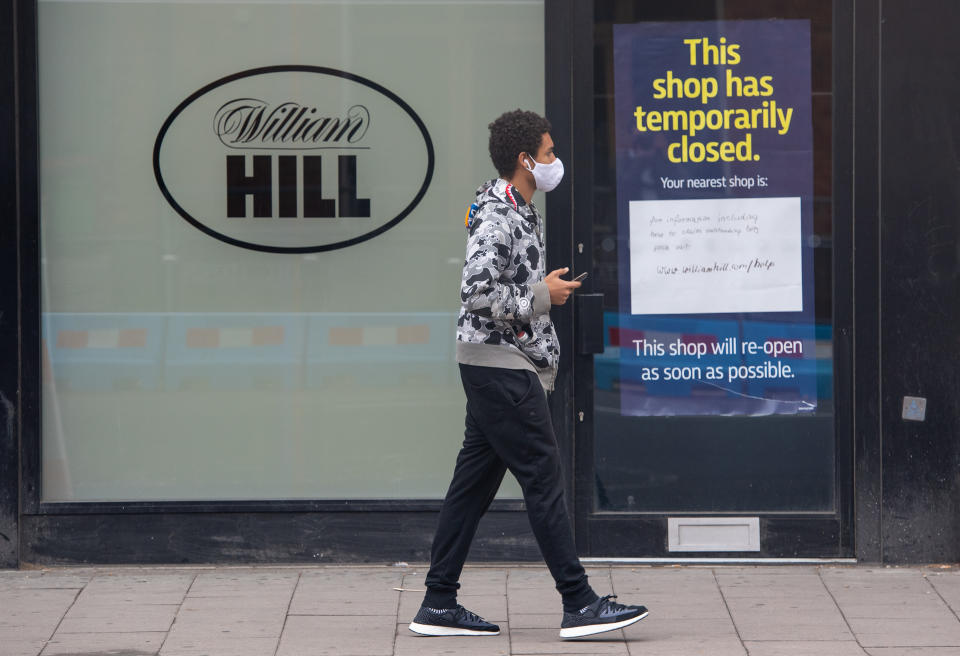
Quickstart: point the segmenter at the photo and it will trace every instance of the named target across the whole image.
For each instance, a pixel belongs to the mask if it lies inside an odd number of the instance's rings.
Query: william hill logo
[[[257,217],[274,217],[273,192],[278,194],[278,216],[288,218],[302,216],[306,218],[370,217],[370,199],[357,197],[357,154],[333,154],[337,161],[337,183],[329,186],[338,190],[336,198],[323,196],[323,155],[252,155],[252,175],[246,175],[247,155],[226,155],[227,217],[246,217],[246,197],[253,196],[253,215]],[[284,102],[273,106],[261,100],[243,98],[230,101],[218,110],[213,123],[222,144],[234,149],[358,150],[370,122],[370,112],[363,105],[353,105],[341,116],[324,116],[317,108],[293,102]]]
[[[205,233],[233,245],[261,251],[299,253],[323,251],[354,245],[380,234],[403,220],[423,198],[431,180],[434,162],[432,142],[423,122],[408,104],[387,89],[365,78],[332,69],[307,66],[276,66],[237,73],[207,85],[183,101],[166,120],[157,137],[154,149],[154,172],[162,194],[181,217]]]

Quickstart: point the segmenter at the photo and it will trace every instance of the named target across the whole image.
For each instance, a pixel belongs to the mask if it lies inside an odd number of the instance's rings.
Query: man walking
[[[553,390],[559,356],[558,342],[549,313],[551,305],[563,305],[580,283],[559,278],[569,269],[555,269],[546,276],[542,218],[531,200],[535,189],[547,192],[555,188],[563,176],[563,163],[556,157],[548,120],[532,112],[517,110],[503,114],[490,125],[489,153],[500,177],[481,186],[466,221],[469,234],[463,271],[457,337],[457,359],[467,400],[465,437],[442,509],[433,545],[424,601],[409,629],[424,635],[499,635],[499,628],[457,604],[458,581],[479,521],[491,503],[508,468],[520,483],[532,529],[563,603],[560,637],[581,637],[628,626],[648,615],[645,607],[617,604],[614,596],[597,597],[577,557],[564,491],[559,454],[544,390]]]

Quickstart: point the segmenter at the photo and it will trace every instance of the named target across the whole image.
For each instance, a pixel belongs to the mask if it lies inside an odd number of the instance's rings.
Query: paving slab
[[[794,617],[794,619],[773,616],[766,620],[762,619],[750,622],[734,619],[740,638],[744,641],[848,641],[856,639],[841,618],[825,618],[821,621],[805,617]]]
[[[414,592],[402,591],[399,596],[397,615],[400,620],[408,619],[412,619],[418,611],[423,601],[424,593],[419,591]],[[466,606],[463,600],[464,595],[460,595],[459,602]]]
[[[821,576],[860,643],[868,647],[946,646],[960,646],[960,621],[923,570],[915,568],[863,568],[857,569],[826,571]],[[945,589],[951,586],[948,579]]]
[[[190,595],[185,599],[177,614],[164,647],[165,653],[168,646],[179,651],[190,651],[190,647],[203,646],[209,641],[215,645],[224,644],[223,649],[227,649],[237,641],[250,640],[251,644],[272,644],[275,648],[283,628],[294,583],[289,580],[285,596],[274,590],[265,598],[260,596],[256,586],[249,588],[246,593],[239,593],[233,597],[208,596],[194,597]],[[252,602],[247,605],[234,603],[237,598],[249,598]]]
[[[626,642],[622,631],[616,631],[587,638],[572,640],[559,640],[559,628],[545,629],[529,629],[517,628],[510,630],[510,637],[511,653],[515,655],[526,654],[610,654],[628,656]]]
[[[193,597],[208,596],[229,596],[241,594],[267,594],[290,590],[295,586],[299,577],[299,572],[295,570],[259,570],[255,568],[238,570],[230,569],[202,572],[197,575],[187,594]]]
[[[45,656],[87,654],[96,654],[151,655],[157,654],[166,636],[166,632],[129,632],[107,633],[85,633],[77,634],[58,632],[54,638],[48,642],[40,656]]]
[[[729,613],[713,572],[709,570],[681,570],[677,569],[655,570],[628,570],[613,568],[611,572],[614,592],[618,595],[618,603],[644,605],[658,617],[680,619],[729,619]]]
[[[45,645],[47,641],[40,639],[28,639],[6,638],[0,637],[0,656],[38,656]]]
[[[911,600],[907,599],[897,602],[877,603],[872,600],[860,601],[849,601],[840,603],[840,607],[846,619],[919,619],[940,616],[947,621],[952,612],[938,597],[927,603],[920,603],[915,599]]]
[[[801,568],[794,574],[759,570],[734,572],[718,571],[716,575],[723,596],[741,639],[745,641],[849,641],[855,639],[837,606],[815,568]]]
[[[0,571],[0,594],[6,590],[37,589],[82,589],[94,575],[59,571],[52,572],[42,571]]]
[[[628,604],[642,605],[648,608],[652,615],[659,618],[684,620],[693,622],[703,620],[730,619],[730,613],[724,601],[717,594],[716,599],[706,599],[699,596],[674,595],[667,597],[627,593],[618,596],[617,602]]]
[[[808,565],[804,564],[776,565],[755,564],[755,565],[702,565],[698,567],[727,574],[766,575],[786,575],[795,576],[801,573],[814,574],[825,569],[848,569],[846,565]],[[694,567],[677,565],[676,569],[694,569]]]
[[[170,635],[160,651],[160,656],[269,656],[275,653],[278,638],[265,638],[208,636],[187,639]]]
[[[109,593],[131,593],[140,596],[159,595],[172,593],[184,595],[198,574],[187,573],[139,572],[141,573],[106,573],[94,575],[84,587],[84,593],[94,595]]]
[[[134,632],[165,632],[169,631],[177,614],[178,605],[164,605],[147,608],[134,606],[98,607],[78,611],[75,607],[70,609],[59,625],[57,631],[67,633],[87,633]]]
[[[928,583],[932,586],[948,605],[955,614],[960,615],[960,571],[953,571],[949,572],[939,571],[934,571],[930,572],[925,572],[925,577]]]
[[[953,617],[952,621],[932,618],[872,619],[854,618],[849,620],[850,625],[859,642],[866,647],[951,647],[960,650],[960,622]]]
[[[307,571],[302,574],[294,592],[289,613],[297,615],[384,615],[396,613],[400,594],[396,589],[403,586],[404,573],[399,570],[380,570],[349,569],[340,571],[334,569],[318,571]]]
[[[66,633],[157,632],[165,632],[169,630],[187,590],[194,579],[194,575],[174,575],[154,574],[150,575],[109,574],[93,577],[79,594],[60,624],[58,631]]]
[[[481,595],[506,594],[507,588],[507,571],[502,569],[475,568],[465,570],[460,580],[462,594],[475,595]],[[405,578],[404,587],[419,589],[425,592],[424,576],[426,571],[417,576],[410,575]]]
[[[668,640],[672,638],[694,639],[705,638],[737,638],[737,630],[732,621],[728,618],[721,620],[702,620],[694,622],[685,620],[667,619],[651,615],[643,620],[629,627],[624,631],[630,631],[630,635],[637,635],[647,639]]]
[[[700,638],[692,639],[681,636],[674,636],[668,639],[664,639],[641,637],[635,637],[631,631],[631,626],[625,630],[627,637],[626,645],[631,656],[748,656],[746,650],[737,638]]]
[[[509,604],[512,609],[525,609],[529,612],[542,613],[555,611],[559,613],[562,612],[562,598],[558,591],[552,587],[510,589],[508,592]]]
[[[285,594],[274,594],[269,596],[259,595],[236,596],[238,595],[222,596],[186,597],[180,605],[180,611],[196,611],[201,612],[208,611],[216,613],[227,611],[250,609],[257,609],[264,612],[279,611],[286,613],[290,598],[290,593]]]
[[[763,572],[754,574],[738,574],[719,571],[715,575],[721,591],[725,599],[748,598],[782,598],[786,596],[797,598],[829,599],[827,589],[815,570],[810,570],[792,575],[788,574],[771,574]]]
[[[195,576],[171,626],[161,654],[175,653],[189,656],[209,645],[212,652],[227,653],[233,648],[241,649],[244,653],[258,653],[253,649],[260,649],[262,654],[272,654],[280,638],[290,601],[300,575],[298,570],[278,570],[251,568],[238,569],[226,569],[202,572]],[[249,604],[235,603],[239,599],[251,600]]]
[[[745,641],[744,644],[750,656],[867,656],[867,652],[855,641]]]
[[[174,625],[169,632],[171,638],[187,640],[197,640],[207,636],[248,638],[279,638],[286,618],[282,612],[266,615],[252,613],[194,614],[187,612],[179,614]]]
[[[667,656],[743,656],[745,652],[729,617],[724,621],[691,622],[664,618],[652,614],[645,619],[624,629],[626,643],[631,654]]]
[[[240,635],[279,635],[286,617],[286,603],[267,607],[255,605],[249,607],[193,610],[186,603],[177,616],[173,632],[183,632],[193,630],[214,630],[224,633],[234,633]]]
[[[346,617],[342,616],[292,616],[288,618],[277,652],[277,656],[392,656],[396,631],[395,615],[379,616]]]
[[[641,590],[649,588],[662,589],[668,586],[678,587],[707,585],[716,586],[716,579],[714,571],[710,569],[650,568],[615,568],[610,569],[610,576],[614,584],[620,587],[630,587]]]
[[[732,599],[727,600],[731,617],[744,641],[782,641],[815,640],[840,641],[853,640],[854,636],[843,617],[825,593],[822,598],[804,600],[794,597],[787,599],[769,597]]]
[[[881,570],[824,570],[820,577],[833,594],[839,597],[856,597],[863,594],[868,594],[877,599],[886,598],[899,599],[905,594],[924,595],[931,592],[932,588],[921,570]]]
[[[0,644],[15,641],[25,641],[46,640],[51,636],[78,595],[77,589],[41,588],[27,588],[17,590],[0,592]]]
[[[338,600],[324,599],[315,599],[305,595],[295,596],[290,609],[290,614],[299,616],[344,615],[356,616],[365,615],[378,616],[397,613],[399,602],[399,593],[391,590],[387,591],[369,591],[367,596],[355,596]]]
[[[924,579],[923,571],[919,569],[881,568],[851,568],[849,569],[825,569],[820,572],[820,577],[831,591],[838,596],[854,596],[866,593],[878,597],[896,597],[901,595],[914,593],[921,594],[928,591],[928,585]]]
[[[510,626],[514,629],[523,628],[535,628],[559,630],[562,619],[562,615],[559,611],[554,613],[511,613],[509,617]]]
[[[527,588],[534,588],[539,589],[548,588],[552,589],[555,584],[553,579],[546,567],[520,567],[510,570],[507,583],[509,591]]]
[[[960,656],[960,651],[955,647],[893,647],[891,648],[871,648],[865,649],[870,656]]]

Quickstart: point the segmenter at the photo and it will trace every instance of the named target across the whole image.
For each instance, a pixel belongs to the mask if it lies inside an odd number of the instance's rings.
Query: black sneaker
[[[560,638],[577,638],[622,628],[632,624],[648,616],[648,610],[642,606],[623,605],[613,602],[617,595],[608,595],[574,613],[564,612],[561,627]]]
[[[498,625],[490,623],[462,606],[458,605],[450,609],[437,609],[421,606],[409,629],[418,634],[430,636],[499,636],[500,630]]]

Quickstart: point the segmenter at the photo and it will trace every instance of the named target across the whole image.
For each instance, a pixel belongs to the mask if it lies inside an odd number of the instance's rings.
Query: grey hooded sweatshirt
[[[548,287],[544,281],[545,267],[542,218],[534,205],[521,197],[514,187],[502,178],[486,182],[477,190],[476,209],[471,208],[467,220],[468,238],[461,285],[461,309],[458,320],[457,341],[457,361],[462,364],[529,370],[537,373],[545,390],[553,390],[560,353],[555,330],[549,315],[551,305]]]

